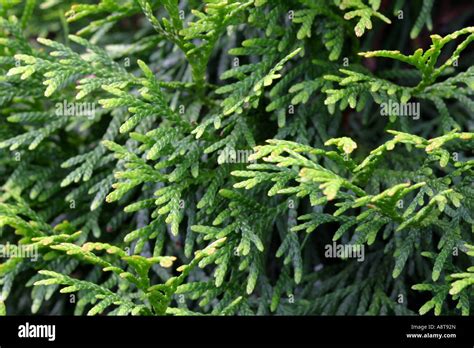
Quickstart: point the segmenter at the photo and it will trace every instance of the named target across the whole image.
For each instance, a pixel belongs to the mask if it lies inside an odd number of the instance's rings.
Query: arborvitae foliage
[[[174,0],[70,1],[0,0],[0,240],[5,258],[0,261],[0,314],[52,313],[56,314],[167,315],[360,314],[471,314],[474,301],[474,173],[473,144],[474,76],[472,43],[474,35],[472,3],[436,0],[410,1],[350,0]],[[331,258],[326,251],[335,246],[353,246],[364,252],[357,257]],[[20,250],[36,252],[36,259],[21,257]]]

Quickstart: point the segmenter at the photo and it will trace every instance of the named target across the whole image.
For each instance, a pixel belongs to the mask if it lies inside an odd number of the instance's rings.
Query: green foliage
[[[470,109],[472,101],[471,99],[473,71],[471,67],[465,71],[437,83],[438,78],[448,72],[453,65],[457,65],[461,52],[467,48],[469,43],[474,39],[474,27],[468,27],[443,37],[436,35],[431,36],[432,44],[429,50],[417,49],[414,54],[408,56],[396,51],[390,51],[384,50],[358,53],[365,58],[381,57],[397,60],[415,67],[420,78],[419,82],[414,86],[403,86],[386,79],[374,76],[365,71],[355,71],[344,69],[339,70],[344,76],[327,75],[323,78],[337,84],[337,88],[328,88],[323,91],[328,95],[324,102],[330,110],[334,109],[336,103],[339,103],[342,111],[349,106],[358,110],[362,110],[370,97],[378,104],[387,103],[391,101],[404,104],[415,98],[422,101],[427,100],[433,102],[439,113],[439,118],[443,131],[448,131],[454,128],[458,128],[459,124],[450,116],[446,104],[446,99],[455,98],[462,101]],[[445,46],[463,35],[468,35],[456,48],[448,59],[437,67],[438,60]],[[392,114],[391,122],[396,119]]]
[[[425,24],[430,31],[432,30],[432,24],[431,13],[433,6],[435,2],[434,0],[423,0],[421,9],[419,14],[415,22],[415,23],[410,32],[410,36],[412,39],[417,37]]]
[[[376,17],[385,22],[390,24],[392,22],[388,18],[379,12],[377,11],[380,7],[381,1],[379,0],[370,0],[368,1],[370,5],[365,4],[363,0],[341,0],[339,7],[343,10],[349,9],[350,11],[345,13],[344,19],[348,20],[352,19],[356,17],[360,17],[357,24],[354,28],[355,34],[359,37],[363,35],[366,29],[372,29],[372,24],[371,17]]]
[[[450,23],[448,35],[432,34],[430,47],[423,49],[424,27],[438,33],[434,0],[415,5],[399,1],[359,0],[207,0],[203,2],[162,0],[0,1],[0,244],[8,255],[0,260],[0,314],[151,315],[370,315],[457,314],[472,315],[474,273],[473,106],[472,28]],[[362,254],[330,254],[337,246],[358,249]],[[405,115],[389,106],[414,107]],[[397,17],[398,10],[411,14],[401,21]],[[34,260],[20,255],[20,251],[34,253]],[[433,297],[427,301],[420,291],[431,291]],[[474,9],[462,10],[472,17]]]

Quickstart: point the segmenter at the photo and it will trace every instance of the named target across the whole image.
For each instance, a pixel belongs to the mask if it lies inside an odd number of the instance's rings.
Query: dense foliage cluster
[[[452,2],[439,0],[404,1],[358,0],[46,0],[0,0],[0,241],[4,255],[0,262],[0,313],[6,314],[215,315],[284,315],[407,314],[425,313],[470,315],[474,301],[474,131],[474,57],[472,48],[474,5],[469,1]],[[341,246],[359,247],[360,257],[331,257],[327,250]],[[35,257],[24,257],[20,251],[33,253]]]

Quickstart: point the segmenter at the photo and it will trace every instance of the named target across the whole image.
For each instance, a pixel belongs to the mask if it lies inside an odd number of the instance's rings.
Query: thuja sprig
[[[368,315],[411,315],[434,310],[435,314],[469,314],[472,307],[472,234],[474,203],[471,117],[473,68],[467,60],[474,30],[451,22],[452,34],[431,36],[431,47],[413,51],[401,35],[424,37],[423,26],[437,32],[433,1],[425,0],[418,6],[402,1],[383,3],[377,0],[286,1],[248,0],[165,1],[139,0],[84,2],[2,1],[0,27],[0,241],[12,255],[0,263],[0,315],[22,313],[137,315]],[[389,113],[387,120],[379,117],[385,104],[421,104],[421,117],[412,120]],[[94,104],[95,112],[87,117],[56,112],[57,105]],[[326,254],[326,248],[360,247],[359,257]],[[387,12],[399,16],[409,9],[420,11],[393,26]],[[419,293],[411,290],[430,291],[433,297],[418,309]],[[35,261],[18,255],[19,250],[36,251]]]

